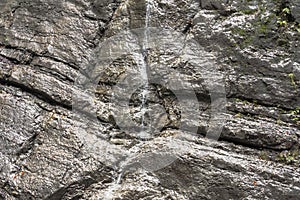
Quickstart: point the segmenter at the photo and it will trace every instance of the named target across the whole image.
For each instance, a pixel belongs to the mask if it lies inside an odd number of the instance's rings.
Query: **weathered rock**
[[[299,16],[300,4],[296,1],[251,1],[177,0],[167,1],[163,0],[147,1],[129,0],[125,1],[77,0],[62,1],[50,0],[5,0],[0,3],[0,199],[300,199],[299,145],[300,91]],[[129,82],[133,88],[139,83],[143,62],[152,81],[148,86],[148,97],[144,103],[149,107],[144,119],[141,111],[143,86],[115,98],[116,91],[122,91]],[[151,128],[150,139],[134,132],[142,122]],[[126,112],[123,121],[115,115],[117,109]],[[206,139],[204,135],[221,138],[219,142]],[[125,79],[129,72],[133,75],[131,80]],[[124,123],[129,118],[134,118],[133,123]],[[118,102],[126,102],[122,108]]]

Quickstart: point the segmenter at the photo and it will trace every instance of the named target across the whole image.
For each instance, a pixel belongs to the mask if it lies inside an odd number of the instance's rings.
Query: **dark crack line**
[[[60,72],[56,70],[47,70],[45,67],[45,66],[37,64],[33,65],[31,64],[35,56],[31,55],[30,59],[27,61],[20,60],[20,61],[14,58],[8,57],[0,53],[0,62],[8,63],[9,61],[9,64],[23,64],[28,66],[32,66],[36,71],[39,71],[43,73],[57,78],[62,81],[67,81],[73,84],[74,82],[74,80],[66,75],[65,75]],[[55,60],[55,58],[43,56],[38,56],[44,58],[48,58],[56,62],[66,64],[62,62],[64,61],[59,61]],[[73,67],[70,68],[74,69]]]
[[[226,143],[231,143],[238,146],[250,148],[251,149],[260,151],[263,150],[271,151],[279,153],[286,150],[289,151],[296,145],[298,144],[296,143],[295,143],[290,147],[292,148],[273,148],[272,145],[266,146],[254,144],[247,143],[242,141],[238,139],[226,137],[222,137],[222,135],[218,141]],[[194,141],[194,143],[202,145],[204,145],[198,141]],[[274,146],[279,145],[281,144],[279,143],[277,144],[273,144]],[[203,134],[202,136],[204,136]]]
[[[192,21],[189,21],[188,23],[182,32],[184,34],[188,33],[189,32],[190,32],[193,27],[193,25]]]
[[[37,57],[41,57],[48,58],[52,60],[57,62],[62,63],[72,68],[72,69],[79,70],[80,68],[74,64],[72,64],[66,61],[64,61],[58,58],[51,56],[50,56],[43,54],[42,55],[36,54]]]
[[[0,52],[0,56],[3,57],[1,59],[2,63],[4,61],[6,64],[8,60],[11,64],[21,64],[23,63],[18,60],[14,58],[8,57],[7,56],[2,54],[2,52]]]
[[[27,86],[16,82],[1,78],[0,79],[0,84],[4,85],[9,86],[15,87],[21,89],[21,90],[30,94],[47,103],[53,106],[58,106],[64,108],[68,110],[72,110],[72,105],[69,105],[62,102],[60,102],[54,99],[48,94],[47,93],[34,88],[27,87]]]
[[[35,132],[37,133],[35,133],[25,141],[22,143],[21,147],[17,150],[16,155],[18,155],[18,156],[22,154],[24,154],[28,152],[32,149],[33,149],[35,141],[37,138],[39,134],[40,133]]]
[[[113,13],[110,18],[109,18],[105,24],[103,29],[101,29],[100,25],[99,28],[98,35],[101,37],[99,38],[100,40],[103,39],[105,36],[106,32],[109,28],[109,26],[113,20],[116,15],[119,8],[122,3],[118,3],[117,1],[113,1],[113,3],[117,5],[115,6],[117,7],[113,8],[112,13]],[[100,44],[101,46],[101,42],[97,45],[96,46],[97,48]],[[99,20],[97,21],[102,21],[103,23],[103,20]],[[99,22],[98,23],[99,25]]]
[[[219,137],[218,141],[228,142],[226,143],[233,143],[234,145],[238,145],[243,147],[247,147],[251,149],[258,150],[269,150],[277,152],[281,152],[286,150],[289,151],[295,147],[297,147],[298,143],[295,141],[291,141],[292,143],[290,148],[283,148],[277,147],[283,144],[279,142],[277,143],[269,144],[271,145],[257,144],[251,143],[247,140],[244,141],[237,138],[230,137],[226,136],[223,136],[221,133],[220,139]],[[201,136],[205,136],[207,134],[205,130],[204,132],[198,132]]]
[[[264,145],[260,145],[251,143],[247,143],[245,140],[245,142],[240,140],[236,138],[232,138],[221,136],[219,140],[220,141],[222,141],[245,147],[247,147],[251,149],[258,150],[271,150],[277,152],[281,152],[286,150],[288,151],[292,149],[293,149],[294,146],[297,145],[294,141],[294,144],[289,148],[280,148],[272,147],[272,145],[275,146],[277,146],[281,144],[282,143],[267,145],[269,146]]]
[[[260,119],[261,121],[261,117],[265,117],[269,119],[278,120],[278,119],[288,124],[289,124],[290,127],[299,128],[300,128],[300,126],[295,123],[295,121],[288,119],[289,120],[284,119],[279,113],[277,117],[268,115],[266,114],[257,113],[249,111],[234,109],[236,108],[228,108],[226,109],[234,114],[241,114],[247,117],[251,117],[253,119]]]
[[[260,105],[261,106],[268,108],[276,107],[280,109],[281,109],[286,112],[290,112],[294,110],[296,108],[286,107],[279,105],[269,104],[267,103],[262,100],[250,98],[244,97],[246,96],[238,95],[238,93],[236,94],[231,94],[226,97],[229,98],[234,98],[247,101],[251,103]],[[240,90],[239,93],[241,93]]]
[[[17,50],[29,53],[32,57],[31,61],[32,61],[34,57],[48,58],[59,63],[62,63],[72,68],[72,69],[79,70],[79,67],[74,64],[72,64],[68,62],[52,56],[46,55],[46,53],[44,53],[40,54],[33,51],[29,49],[19,47],[5,44],[1,44],[0,42],[0,46],[1,46],[7,49]],[[31,64],[27,62],[26,64]],[[13,59],[12,57],[11,60]]]
[[[57,70],[51,69],[50,70],[46,68],[45,67],[45,66],[37,64],[33,65],[30,65],[34,68],[33,69],[42,73],[58,79],[63,82],[66,81],[70,82],[68,83],[74,84],[75,81],[71,78],[64,74],[63,74]]]

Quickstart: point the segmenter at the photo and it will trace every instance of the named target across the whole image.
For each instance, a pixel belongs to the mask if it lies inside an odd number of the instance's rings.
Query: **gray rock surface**
[[[240,1],[234,0],[155,0],[151,1],[137,0],[69,0],[65,1],[51,0],[1,0],[0,5],[0,199],[187,199],[300,199],[299,145],[300,129],[300,63],[299,44],[300,32],[299,1],[287,0]],[[176,91],[158,84],[150,84],[147,103],[151,109],[144,123],[151,128],[152,139],[145,139],[120,124],[113,110],[118,107],[113,94],[126,73],[140,74],[141,70],[135,52],[143,53],[146,63],[161,77],[167,77],[172,84],[176,83],[178,77],[168,72],[175,70],[183,74],[187,83],[191,83],[199,104],[199,111],[188,106],[193,96],[183,95],[180,103],[175,94],[188,94],[181,90]],[[139,109],[141,92],[139,87],[130,97],[130,105],[123,110],[134,118],[134,124],[141,124],[141,115]],[[148,34],[148,48],[140,52],[141,40]],[[218,129],[220,133],[219,141],[208,139],[211,133],[218,135]],[[197,118],[187,118],[188,114],[197,112]],[[92,89],[93,98],[84,90]],[[183,105],[187,108],[187,113],[180,112]],[[116,100],[126,100],[126,95]],[[181,128],[182,124],[187,126],[186,131]],[[199,127],[194,133],[192,127]]]

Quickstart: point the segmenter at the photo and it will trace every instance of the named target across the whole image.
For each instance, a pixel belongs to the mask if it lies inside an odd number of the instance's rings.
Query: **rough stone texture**
[[[145,142],[135,135],[123,131],[116,123],[110,109],[116,106],[111,100],[113,87],[119,80],[124,71],[140,71],[131,54],[114,60],[103,69],[96,90],[96,118],[89,118],[89,109],[83,115],[72,110],[72,94],[81,91],[75,80],[90,67],[97,57],[97,53],[110,38],[125,31],[135,29],[134,34],[139,35],[145,26],[146,2],[138,0],[70,0],[66,1],[50,0],[1,0],[0,5],[0,199],[280,199],[300,199],[299,143],[300,131],[300,83],[299,14],[300,6],[299,1],[285,0],[242,1],[192,0],[151,0],[149,26],[170,29],[200,44],[202,55],[214,65],[219,75],[223,75],[227,101],[227,113],[221,113],[226,119],[219,142],[212,141],[204,137],[208,131],[210,95],[203,79],[197,72],[199,66],[176,57],[177,47],[171,45],[162,50],[153,48],[148,50],[148,62],[159,63],[163,66],[158,72],[164,73],[164,68],[175,68],[187,76],[187,80],[192,83],[203,112],[199,114],[199,120],[189,121],[189,125],[199,127],[196,135],[179,130],[180,109],[172,93],[160,86],[151,86],[149,100],[154,105],[161,105],[167,112],[162,116],[154,115],[162,127],[161,131],[154,132],[155,138]],[[173,153],[170,159],[169,165],[160,167],[159,156],[151,157],[151,152],[160,152],[160,148]],[[135,105],[139,103],[138,92],[133,96],[131,113],[135,113]],[[146,154],[124,163],[128,155],[141,155]],[[170,141],[180,141],[175,149],[169,146]],[[152,161],[147,165],[147,159]]]

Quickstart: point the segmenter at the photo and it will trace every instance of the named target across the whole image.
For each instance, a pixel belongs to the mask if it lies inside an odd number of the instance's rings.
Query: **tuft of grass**
[[[294,78],[295,77],[293,73],[291,73],[287,75],[290,77],[291,84],[295,87],[296,87],[296,84]]]
[[[280,19],[276,22],[281,26],[285,26],[284,27],[288,25],[286,24],[288,24],[286,20],[282,20]]]
[[[291,12],[289,8],[285,7],[282,11],[282,13],[287,14],[291,14]]]

